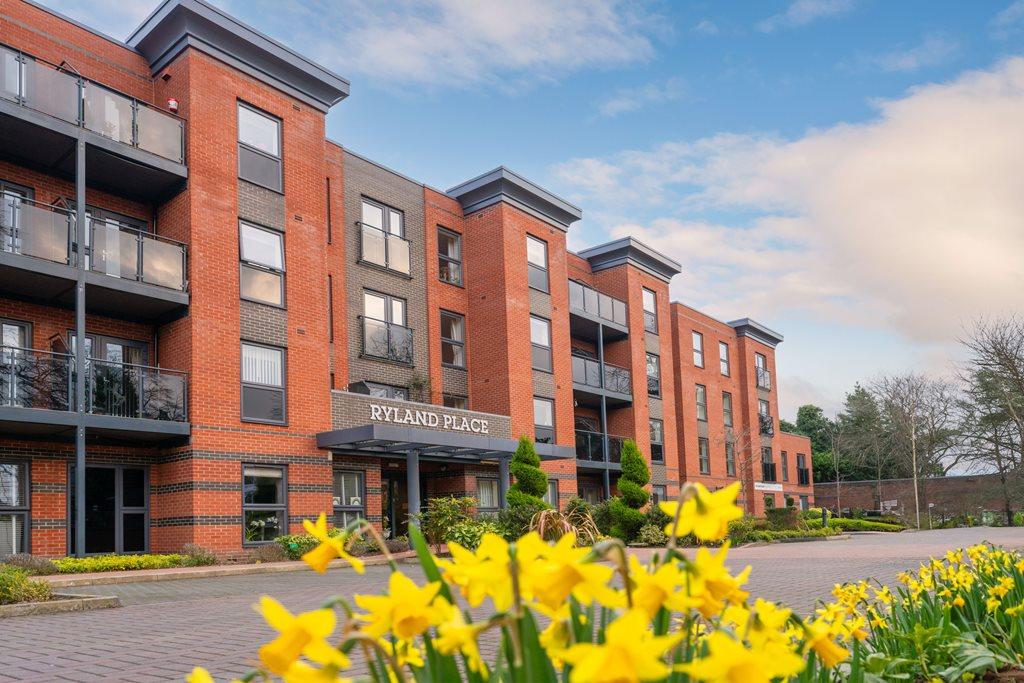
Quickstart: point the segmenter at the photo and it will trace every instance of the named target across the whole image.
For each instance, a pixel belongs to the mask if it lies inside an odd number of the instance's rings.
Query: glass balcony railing
[[[408,275],[410,271],[410,245],[408,241],[399,235],[391,233],[366,223],[360,222],[361,235],[360,250],[360,257],[364,261]]]
[[[0,197],[0,251],[34,257],[58,263],[70,264],[71,225],[72,221],[70,213],[66,210],[3,193]]]
[[[65,71],[42,60],[0,45],[0,97],[17,103],[28,108],[85,128],[123,144],[138,148],[178,163],[184,163],[184,125],[182,120],[136,99],[121,94],[92,81]]]
[[[568,280],[570,309],[579,310],[613,323],[626,327],[628,326],[627,306],[625,302],[599,292],[588,286],[573,280]]]
[[[760,367],[756,367],[756,384],[758,389],[771,390],[772,386],[770,371],[765,368]]]
[[[572,355],[572,376],[575,383],[628,395],[632,394],[630,370],[606,363],[602,372],[601,364],[598,360],[577,355]]]
[[[604,462],[603,447],[603,437],[603,433],[584,430],[575,430],[575,447],[577,460]],[[622,448],[626,438],[619,436],[609,435],[609,462],[616,463],[620,462]]]
[[[147,366],[114,362],[97,359],[86,359],[86,412],[99,415],[183,422],[187,419],[187,375],[183,372]],[[75,408],[75,381],[74,356],[33,349],[2,346],[0,350],[0,406],[69,411]]]
[[[411,328],[388,322],[383,321],[363,316],[362,320],[363,324],[363,353],[367,356],[405,363],[413,363],[413,332]]]

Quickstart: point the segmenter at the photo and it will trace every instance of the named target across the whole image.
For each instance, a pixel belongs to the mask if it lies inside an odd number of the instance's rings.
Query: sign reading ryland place
[[[377,404],[370,404],[370,419],[373,421],[412,426],[419,426],[461,432],[467,432],[479,434],[489,434],[489,427],[488,420],[448,414],[442,414],[428,410],[404,408]]]

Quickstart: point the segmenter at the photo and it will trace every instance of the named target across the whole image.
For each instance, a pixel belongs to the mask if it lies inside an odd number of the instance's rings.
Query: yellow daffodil
[[[368,595],[355,595],[355,601],[358,606],[368,611],[369,615],[361,615],[360,618],[368,623],[365,631],[373,637],[379,637],[390,631],[399,638],[406,640],[411,639],[421,634],[438,621],[438,611],[432,604],[441,587],[440,582],[432,582],[421,588],[401,572],[395,571],[390,576],[387,595],[380,596]]]
[[[348,665],[347,657],[324,640],[333,632],[336,622],[335,612],[326,608],[293,615],[276,600],[268,596],[262,596],[257,608],[270,626],[279,632],[278,637],[259,648],[259,658],[269,670],[277,674],[283,674],[303,655],[320,664],[344,667]]]
[[[328,666],[321,668],[314,667],[300,661],[293,664],[282,676],[285,683],[351,683],[352,679],[339,676],[338,667]]]
[[[316,547],[303,555],[301,559],[319,573],[324,573],[328,566],[329,562],[336,558],[344,559],[360,574],[364,572],[364,563],[344,550],[347,538],[344,534],[332,537],[329,533],[325,514],[321,512],[315,524],[306,519],[303,520],[303,526],[306,532],[320,541]]]
[[[562,656],[570,644],[571,640],[569,616],[569,606],[567,602],[557,616],[552,618],[549,624],[539,635],[539,640],[546,653],[556,667],[561,667],[564,663]]]
[[[561,654],[561,658],[572,667],[569,683],[618,683],[628,681],[662,680],[670,674],[670,668],[662,659],[665,653],[680,642],[684,634],[678,633],[668,636],[654,636],[649,627],[649,618],[644,610],[631,610],[607,626],[603,644],[579,643],[571,646]]]
[[[832,668],[849,657],[849,651],[835,642],[833,632],[828,624],[819,619],[807,626],[807,643],[826,667]]]
[[[510,568],[509,544],[502,538],[492,533],[485,533],[475,553],[454,542],[448,542],[448,548],[452,555],[452,560],[437,559],[437,564],[443,571],[445,580],[457,586],[471,607],[479,607],[487,596],[491,597],[496,610],[501,612],[506,611],[511,607],[513,600],[512,582]]]
[[[686,664],[681,665],[677,668],[695,680],[734,683],[767,683],[776,678],[787,678],[796,674],[803,670],[805,663],[801,657],[782,644],[770,643],[762,648],[749,648],[723,631],[714,631],[707,638],[708,655]]]
[[[690,596],[683,590],[687,582],[687,574],[678,564],[670,562],[662,564],[651,570],[643,566],[633,554],[629,556],[630,577],[633,584],[632,592],[633,606],[644,610],[652,619],[663,606],[671,612],[682,612],[696,606],[700,601]]]
[[[519,563],[522,580],[543,611],[549,615],[556,613],[570,595],[582,604],[590,604],[596,600],[606,605],[615,606],[619,603],[617,592],[608,585],[615,570],[610,566],[584,561],[590,552],[589,548],[577,548],[574,533],[564,534],[558,542],[539,551],[539,556],[530,561]]]
[[[718,541],[724,539],[728,532],[728,523],[743,516],[742,510],[734,504],[740,489],[740,482],[735,482],[729,486],[711,493],[700,483],[692,484],[692,495],[682,503],[681,510],[678,501],[666,501],[660,503],[660,507],[673,521],[668,524],[664,530],[667,535],[677,538],[692,533],[701,541]]]
[[[699,548],[690,567],[691,575],[691,595],[698,600],[697,609],[706,618],[710,618],[724,609],[726,603],[739,604],[746,600],[749,594],[740,588],[748,579],[751,569],[749,565],[734,578],[725,566],[729,545],[727,541],[718,553],[714,554],[706,548]]]
[[[452,654],[458,651],[463,655],[470,670],[487,676],[487,668],[481,657],[477,643],[477,637],[483,626],[476,624],[467,623],[459,609],[442,598],[435,601],[441,615],[441,620],[437,627],[437,635],[432,642],[441,654]]]
[[[389,657],[393,657],[397,662],[399,667],[409,666],[415,668],[422,668],[425,664],[422,651],[410,640],[404,640],[398,639],[393,643],[382,638],[377,641],[381,648],[387,653]]]
[[[195,667],[186,677],[186,683],[215,683],[213,678],[205,668],[199,667]]]

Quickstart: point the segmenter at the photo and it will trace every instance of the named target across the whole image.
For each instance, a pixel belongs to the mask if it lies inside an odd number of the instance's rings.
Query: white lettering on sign
[[[783,492],[783,484],[764,482],[754,482],[754,489],[758,491],[771,492]]]
[[[440,414],[430,410],[416,409],[376,404],[370,404],[370,420],[374,421],[413,426],[418,426],[460,432],[467,432],[479,434],[489,434],[489,420],[448,414]]]

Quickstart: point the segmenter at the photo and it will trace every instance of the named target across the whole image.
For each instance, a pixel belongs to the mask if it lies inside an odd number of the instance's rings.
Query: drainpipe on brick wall
[[[76,209],[75,229],[77,278],[76,285],[75,322],[75,397],[76,425],[75,472],[75,508],[72,512],[75,516],[75,554],[80,557],[85,555],[85,513],[86,509],[85,494],[86,469],[85,434],[85,347],[86,331],[85,258],[86,228],[85,164],[86,146],[80,131],[76,143]]]

